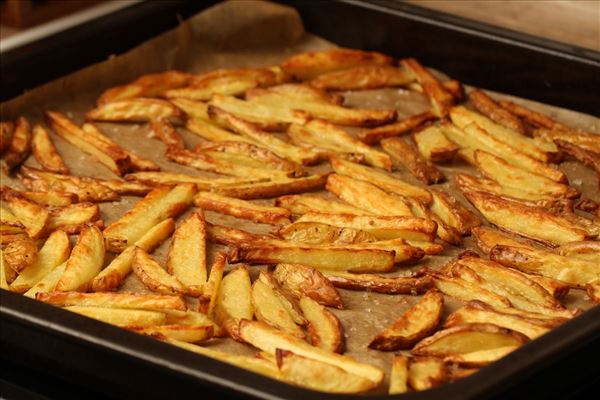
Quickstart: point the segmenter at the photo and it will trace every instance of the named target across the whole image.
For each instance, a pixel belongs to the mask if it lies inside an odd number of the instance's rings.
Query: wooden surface
[[[555,0],[488,0],[484,1],[446,0],[407,0],[407,2],[421,6],[506,28],[575,45],[600,51],[600,0],[579,0],[575,1]]]

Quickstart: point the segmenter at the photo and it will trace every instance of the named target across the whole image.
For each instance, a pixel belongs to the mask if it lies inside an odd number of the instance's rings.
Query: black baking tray
[[[186,396],[200,396],[204,398],[337,399],[350,397],[318,393],[290,386],[190,352],[5,291],[0,291],[0,396],[23,398],[72,398],[182,398]],[[380,51],[396,56],[413,56],[463,82],[597,115],[600,111],[600,55],[594,52],[495,28],[398,2],[315,1],[287,0],[279,2],[295,7],[300,13],[308,31],[344,46]],[[599,383],[596,365],[600,357],[600,307],[596,307],[467,378],[432,390],[391,397],[406,399],[476,399],[527,398],[564,399],[591,395]],[[172,0],[144,2],[120,14],[82,28],[75,28],[51,38],[52,48],[69,47],[72,56],[55,54],[52,73],[32,75],[19,71],[17,59],[25,65],[35,65],[35,60],[48,60],[51,54],[39,43],[31,43],[25,52],[19,50],[1,64],[0,89],[4,96],[9,85],[14,94],[83,67],[79,55],[89,63],[105,59],[109,54],[120,53],[160,32],[175,26],[178,20],[192,15],[215,1],[189,2]],[[118,37],[129,31],[128,39],[110,45],[107,40],[91,50],[87,38]],[[4,80],[5,73],[14,78],[8,83]],[[386,396],[368,396],[372,398],[390,398]]]

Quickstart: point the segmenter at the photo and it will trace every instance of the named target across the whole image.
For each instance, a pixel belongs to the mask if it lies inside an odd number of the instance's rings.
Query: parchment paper
[[[2,121],[24,115],[33,123],[42,123],[43,110],[61,110],[79,123],[83,122],[83,113],[92,107],[99,94],[109,87],[129,82],[143,74],[171,69],[198,73],[220,68],[259,67],[273,65],[298,52],[329,48],[335,45],[304,31],[300,18],[294,9],[261,1],[231,1],[213,7],[183,23],[177,28],[148,41],[125,54],[114,57],[42,86],[0,105]],[[419,300],[420,296],[392,295],[340,290],[346,306],[345,310],[332,310],[341,320],[346,336],[346,354],[381,368],[388,374],[393,353],[368,350],[367,345],[373,337]],[[152,139],[147,125],[100,123],[99,128],[118,144],[158,163],[164,171],[181,172],[203,176],[217,176],[169,162],[163,156],[165,148],[161,142]],[[395,108],[401,118],[424,111],[429,107],[424,95],[402,89],[384,89],[343,93],[347,105],[371,108]],[[103,178],[116,178],[109,170],[51,132],[53,142],[75,175]],[[517,100],[533,109],[548,113],[557,120],[574,127],[600,133],[600,120],[594,117],[521,99]],[[559,165],[576,187],[586,196],[600,202],[593,171],[575,162],[569,161]],[[414,266],[401,266],[395,274],[404,274],[424,266],[438,268],[465,249],[474,249],[472,241],[468,237],[460,248],[448,245],[441,256],[427,257]],[[121,201],[100,204],[103,218],[107,226],[140,200],[136,197],[123,197]],[[271,231],[272,226],[256,224],[207,211],[207,221],[263,233]],[[253,355],[254,349],[227,339],[216,339],[210,345],[227,351]],[[573,291],[564,302],[570,307],[591,308],[582,291]],[[131,274],[120,290],[143,292],[148,290]],[[457,171],[475,171],[472,167],[455,162],[450,166],[440,167],[450,177]],[[187,148],[204,140],[179,127]],[[434,186],[448,191],[473,210],[458,191],[449,182]],[[395,174],[413,184],[424,186],[406,171],[399,171]],[[153,255],[163,263],[169,244],[168,240]],[[446,313],[455,310],[461,303],[446,297]],[[22,187],[16,179],[2,175],[2,183]],[[215,251],[224,247],[210,244],[210,261]],[[31,156],[25,164],[38,166]],[[274,200],[258,200],[257,203],[272,204]],[[379,388],[382,393],[387,391],[387,382]],[[252,267],[253,274],[261,267]],[[354,134],[357,129],[347,129]],[[107,263],[113,258],[109,255]]]

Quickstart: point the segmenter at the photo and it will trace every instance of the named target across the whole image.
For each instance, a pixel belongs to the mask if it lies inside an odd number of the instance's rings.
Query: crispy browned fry
[[[274,237],[267,235],[256,234],[230,227],[219,225],[214,225],[207,222],[206,224],[206,228],[208,236],[214,242],[233,247],[243,247],[258,241],[268,241],[274,239]]]
[[[280,197],[276,199],[275,206],[282,207],[288,209],[293,214],[300,215],[308,213],[322,212],[324,210],[330,213],[335,214],[366,215],[370,214],[370,213],[355,207],[323,197],[301,194],[303,195],[289,195]]]
[[[49,211],[43,207],[27,199],[18,192],[6,186],[2,186],[1,191],[1,195],[2,199],[11,212],[25,228],[26,231],[29,236],[34,239],[38,238],[44,231],[48,223],[49,217]]]
[[[132,82],[128,84],[111,88],[102,93],[97,103],[102,104],[137,97],[157,97],[163,95],[165,91],[185,86],[192,78],[192,75],[177,71],[166,71],[164,72],[144,75]]]
[[[526,135],[527,131],[521,120],[510,112],[503,108],[494,100],[483,91],[481,90],[473,90],[469,95],[469,101],[479,112],[485,115],[493,121],[498,124],[521,134]]]
[[[69,306],[87,306],[126,309],[154,310],[159,311],[165,309],[171,309],[185,311],[186,305],[182,297],[175,296],[144,294],[122,293],[91,293],[69,292],[57,292],[40,293],[36,295],[36,299],[53,305],[62,307]]]
[[[160,187],[155,189],[151,192],[122,217],[107,227],[104,231],[108,251],[120,252],[140,239],[150,228],[168,218],[174,217],[185,211],[193,201],[193,197],[197,190],[195,185],[191,184],[180,184],[173,187]]]
[[[24,238],[10,242],[3,250],[4,261],[6,266],[18,273],[29,267],[35,263],[38,257],[38,250],[36,242],[32,239],[28,237],[24,237]]]
[[[397,177],[378,170],[335,157],[330,157],[330,163],[334,171],[339,174],[368,182],[386,191],[405,197],[415,198],[425,204],[431,203],[431,194],[425,189],[407,183]]]
[[[302,297],[299,302],[300,307],[309,324],[307,329],[312,345],[337,353],[342,353],[344,346],[344,337],[342,325],[336,316],[316,301],[308,297]]]
[[[181,183],[192,183],[196,185],[199,190],[209,190],[213,187],[246,184],[257,182],[265,181],[265,178],[236,178],[232,177],[224,178],[207,178],[191,175],[167,172],[139,172],[128,174],[123,178],[130,183],[136,183],[151,186],[149,187],[168,185],[175,185]]]
[[[95,226],[87,226],[81,232],[68,260],[66,262],[65,270],[56,284],[55,291],[68,291],[86,289],[90,282],[100,271],[104,262],[105,252],[104,239],[101,231]]]
[[[389,277],[371,274],[357,274],[333,271],[328,270],[323,272],[327,278],[336,287],[352,290],[364,290],[388,294],[418,294],[423,293],[432,287],[432,281],[428,276],[422,277]]]
[[[411,388],[417,391],[426,390],[440,385],[444,383],[449,379],[448,374],[447,367],[441,359],[433,357],[413,357],[409,359],[408,379],[408,383]]]
[[[599,263],[600,265],[600,241],[585,241],[581,242],[573,242],[560,246],[557,250],[558,254],[565,256],[578,258]]]
[[[139,196],[143,196],[149,193],[152,189],[152,187],[138,182],[129,182],[121,180],[116,179],[112,180],[103,180],[90,178],[89,182],[101,184],[112,190],[118,194],[122,195]]]
[[[494,246],[498,244],[519,247],[533,247],[521,240],[517,240],[502,232],[485,226],[481,226],[472,229],[472,236],[475,243],[484,253],[488,254]]]
[[[155,311],[141,310],[120,309],[97,307],[73,306],[68,306],[63,309],[80,314],[90,318],[121,327],[148,327],[165,324],[166,317],[164,313]]]
[[[175,230],[175,223],[173,219],[166,219],[148,230],[134,245],[127,248],[123,252],[113,259],[111,263],[98,274],[92,281],[91,288],[95,292],[115,290],[125,278],[132,271],[132,264],[136,247],[138,247],[149,253],[150,253],[157,247]]]
[[[189,214],[176,230],[172,238],[167,256],[166,267],[168,272],[173,275],[184,285],[188,288],[188,292],[192,293],[197,290],[201,295],[201,287],[205,284],[207,279],[206,252],[206,232],[204,214],[202,210]]]
[[[463,193],[470,192],[484,192],[493,195],[518,200],[527,204],[535,204],[553,206],[569,200],[554,196],[550,193],[529,191],[507,186],[503,186],[492,180],[484,178],[480,178],[463,173],[455,175],[454,180],[456,185]]]
[[[422,156],[427,160],[434,162],[444,162],[451,161],[459,150],[459,147],[447,138],[439,127],[434,125],[430,125],[422,129],[417,130],[412,133],[412,138]]]
[[[381,146],[391,157],[394,162],[405,167],[416,178],[428,185],[445,181],[445,175],[433,165],[425,160],[410,143],[403,139],[399,138],[389,138],[381,141]]]
[[[550,129],[565,130],[570,130],[567,126],[561,124],[553,120],[548,116],[534,111],[529,109],[522,105],[517,104],[509,101],[500,101],[499,103],[501,107],[507,110],[513,114],[524,119],[526,121],[532,125],[539,127]]]
[[[25,161],[29,154],[31,149],[31,142],[32,136],[30,124],[24,117],[20,117],[17,121],[10,143],[6,147],[6,151],[2,156],[2,168],[7,175],[10,171]]]
[[[0,155],[6,149],[10,146],[14,132],[15,124],[11,121],[0,121]]]
[[[225,253],[221,252],[216,252],[210,271],[207,282],[204,286],[202,296],[199,303],[199,311],[214,319],[214,313],[217,303],[219,294],[219,290],[222,280],[227,260]]]
[[[374,89],[386,87],[402,86],[411,82],[415,79],[403,69],[391,66],[372,65],[352,68],[320,75],[310,81],[310,85],[325,90],[355,90]]]
[[[507,346],[505,347],[500,347],[492,349],[482,350],[467,353],[455,354],[444,357],[444,362],[447,363],[460,365],[466,367],[483,367],[505,356],[519,347],[515,346]]]
[[[9,234],[25,234],[25,227],[14,214],[4,207],[0,207],[0,232],[2,235]]]
[[[306,80],[311,79],[319,75],[356,67],[374,65],[393,65],[393,59],[383,54],[375,52],[368,52],[344,48],[314,52],[307,52],[295,55],[284,61],[280,66],[286,73],[301,80]]]
[[[169,274],[150,256],[142,249],[136,246],[132,266],[132,270],[144,285],[149,289],[156,292],[169,295],[177,294],[175,295],[185,294],[187,291],[184,285],[175,277]]]
[[[283,226],[277,230],[277,235],[286,240],[299,243],[318,244],[346,244],[372,242],[378,241],[373,235],[365,231],[344,227],[337,227],[332,225],[324,224],[317,222],[296,222],[291,224]]]
[[[480,287],[479,285],[468,282],[462,279],[450,276],[434,271],[428,271],[427,274],[433,278],[435,287],[443,293],[449,296],[462,301],[479,300],[494,306],[503,308],[512,306],[511,305],[510,301],[504,297]]]
[[[387,193],[374,185],[365,181],[355,179],[347,176],[336,174],[330,174],[327,180],[326,190],[332,193],[344,201],[354,206],[365,210],[376,215],[391,216],[411,216],[413,215],[409,206],[402,197]]]
[[[529,207],[517,202],[480,192],[469,192],[464,195],[480,212],[487,220],[501,228],[514,232],[522,236],[550,245],[558,245],[574,241],[579,241],[591,238],[589,233],[566,218],[554,214],[542,208]]]
[[[444,87],[440,81],[436,78],[414,58],[410,58],[401,60],[401,65],[413,75],[416,80],[420,83],[432,106],[433,112],[439,117],[444,117],[448,115],[450,107],[451,107],[455,100],[451,93]]]
[[[600,282],[596,281],[597,282],[593,282],[586,285],[587,291],[587,293],[591,300],[596,303],[600,303]]]
[[[368,144],[375,144],[386,138],[397,136],[407,133],[428,121],[437,118],[434,114],[427,110],[426,112],[408,117],[399,121],[386,125],[361,131],[358,136],[360,140]]]
[[[376,336],[369,344],[369,348],[385,351],[393,351],[403,349],[409,349],[420,340],[430,335],[434,332],[441,321],[443,314],[443,295],[439,292],[435,290],[429,290],[420,301],[404,313],[399,319]]]
[[[327,122],[320,120],[313,120],[303,125],[292,124],[288,129],[287,133],[295,144],[310,146],[319,149],[324,149],[334,153],[349,154],[359,154],[364,156],[365,163],[382,169],[391,170],[392,164],[389,156],[379,151],[372,148],[360,141],[354,138],[345,131]]]
[[[542,129],[535,130],[533,133],[535,137],[554,141],[555,142],[560,141],[569,143],[574,146],[577,146],[592,153],[600,154],[600,142],[599,135],[591,132],[577,131],[565,127],[564,128],[552,130]]]
[[[408,357],[401,355],[394,355],[392,361],[392,365],[390,373],[390,385],[388,393],[391,395],[396,394],[406,393],[408,390],[408,364],[409,360]]]
[[[111,122],[146,122],[154,119],[165,118],[169,119],[182,117],[182,112],[168,101],[157,99],[139,97],[139,98],[126,99],[102,104],[87,112],[85,115],[86,120],[104,121]]]
[[[62,174],[69,174],[69,170],[58,153],[46,130],[41,125],[35,125],[33,129],[33,135],[31,144],[32,148],[32,152],[37,161],[42,167],[45,170]]]
[[[341,105],[344,103],[344,98],[340,95],[328,93],[329,92],[317,88],[302,84],[284,84],[280,85],[272,86],[267,89],[256,89],[248,90],[244,96],[246,100],[253,100],[272,93],[287,95],[294,98],[308,100],[324,101],[330,104]]]
[[[278,264],[273,273],[273,277],[281,286],[283,291],[291,295],[297,299],[304,297],[308,297],[323,305],[343,309],[344,307],[341,297],[335,288],[331,283],[322,273],[315,269],[301,264]]]
[[[274,224],[289,224],[290,213],[287,209],[276,207],[259,205],[248,201],[232,198],[209,192],[199,192],[194,198],[194,204],[203,209],[214,211],[224,214],[233,216],[237,218],[247,219],[257,223]]]
[[[69,234],[79,233],[89,222],[102,228],[104,223],[100,219],[100,210],[98,205],[90,203],[79,203],[51,210],[46,230],[51,231],[58,229],[62,230]]]
[[[540,275],[559,280],[570,284],[576,287],[583,287],[587,284],[597,280],[600,276],[600,267],[596,262],[571,257],[567,257],[547,251],[529,248],[515,247],[501,245],[497,245],[490,251],[490,259],[491,259],[503,265],[518,269],[524,272]]]
[[[481,225],[481,222],[477,216],[465,207],[460,204],[454,197],[440,190],[431,190],[430,192],[433,198],[433,201],[430,207],[431,211],[441,218],[448,225],[456,229],[463,235],[469,235],[472,229]]]
[[[39,191],[26,191],[21,193],[24,197],[41,205],[47,206],[62,207],[68,206],[75,203],[79,201],[77,194],[72,193],[57,191],[37,192]]]
[[[150,127],[151,131],[155,138],[159,139],[161,141],[168,147],[173,147],[182,149],[186,147],[184,144],[183,139],[177,132],[175,128],[169,121],[170,120],[162,118],[160,119],[154,119],[149,122]]]
[[[160,326],[138,327],[127,327],[129,330],[161,340],[169,339],[183,341],[181,342],[194,343],[202,342],[212,338],[214,334],[214,328],[210,325],[201,325],[197,326],[191,325],[158,325]]]
[[[328,174],[314,174],[306,177],[296,178],[278,178],[271,181],[248,184],[231,185],[219,187],[215,187],[210,190],[225,196],[247,200],[278,197],[278,196],[316,191],[324,188],[327,181]]]
[[[594,169],[598,175],[598,182],[600,188],[600,145],[597,153],[590,150],[568,142],[560,139],[555,139],[555,142],[563,153],[567,154],[576,159],[582,163]]]
[[[239,340],[237,329],[239,322],[243,319],[252,320],[254,315],[254,310],[252,302],[252,291],[250,277],[247,265],[239,265],[231,271],[223,278],[219,289],[215,311],[216,321],[227,330],[230,335],[237,340]]]
[[[525,274],[532,280],[537,283],[549,292],[554,298],[559,299],[564,298],[568,294],[570,290],[570,286],[568,284],[558,280],[542,276],[541,275]]]

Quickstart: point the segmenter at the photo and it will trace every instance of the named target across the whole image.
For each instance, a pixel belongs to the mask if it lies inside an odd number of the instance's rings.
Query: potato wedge
[[[308,332],[312,345],[337,353],[342,353],[344,346],[344,337],[342,325],[336,316],[316,301],[308,297],[304,297],[299,300],[299,305],[304,315],[308,321]]]
[[[539,127],[555,130],[566,130],[570,128],[553,120],[548,116],[529,109],[525,106],[508,101],[499,101],[500,106],[518,117],[523,119],[530,124]]]
[[[590,132],[576,131],[567,127],[562,128],[548,129],[538,129],[533,131],[534,137],[547,140],[551,140],[561,147],[561,142],[563,148],[565,143],[575,146],[589,152],[596,154],[600,154],[600,139],[598,139],[598,134]],[[593,154],[590,156],[594,157]]]
[[[388,392],[389,395],[406,393],[408,390],[408,364],[409,360],[408,357],[401,355],[394,355],[392,361],[392,365],[390,373],[390,384]]]
[[[482,350],[460,354],[455,354],[444,357],[444,362],[447,363],[459,365],[463,367],[476,368],[485,366],[505,356],[518,348],[517,346],[508,346],[504,347],[500,347],[492,349]]]
[[[283,208],[277,207],[259,205],[248,201],[232,198],[209,192],[199,192],[194,198],[194,204],[198,207],[243,219],[247,219],[257,223],[274,224],[285,224],[290,222],[289,218],[290,214],[288,210]]]
[[[87,112],[85,115],[86,120],[113,122],[146,122],[155,119],[165,118],[169,119],[174,118],[178,118],[182,116],[181,111],[170,103],[164,100],[139,97],[137,98],[127,99],[115,101],[98,105],[97,107]]]
[[[402,196],[416,199],[425,204],[431,203],[431,194],[426,190],[417,186],[411,185],[396,177],[377,170],[335,157],[330,157],[330,163],[334,171],[338,174],[343,175],[368,182],[388,192]]]
[[[413,216],[410,208],[401,197],[395,195],[389,194],[370,183],[343,175],[331,174],[327,179],[326,190],[335,195],[344,201],[356,207],[377,215],[388,216]]]
[[[18,234],[22,233],[25,234],[25,226],[21,223],[17,217],[6,208],[0,206],[0,231],[3,235],[8,234]]]
[[[82,230],[69,258],[66,262],[65,270],[56,285],[54,290],[59,291],[68,291],[86,289],[93,279],[100,271],[104,262],[105,252],[104,239],[102,233],[97,227],[92,225],[86,227]]]
[[[376,144],[384,139],[405,134],[417,128],[426,122],[437,118],[432,112],[428,111],[423,113],[414,115],[390,124],[385,125],[374,128],[362,130],[358,135],[358,139],[367,144]]]
[[[41,125],[35,125],[32,132],[33,133],[31,144],[32,152],[36,160],[41,166],[45,170],[62,174],[69,174],[69,170],[58,153],[46,130]]]
[[[421,155],[428,161],[439,163],[451,161],[455,156],[460,148],[445,136],[440,127],[433,125],[431,125],[421,129],[414,131],[412,135],[412,139]]]
[[[213,326],[209,325],[202,325],[198,326],[190,325],[159,325],[161,326],[139,327],[128,327],[128,329],[138,333],[156,338],[160,340],[170,339],[177,340],[189,343],[197,343],[207,341],[213,337]]]
[[[590,261],[596,262],[600,264],[600,241],[584,241],[582,242],[573,242],[563,245],[556,249],[558,254],[569,257],[573,257]]]
[[[24,296],[36,299],[35,298],[37,293],[45,292],[49,292],[55,290],[56,285],[59,280],[64,272],[66,267],[66,261],[58,265],[45,274],[41,280],[36,283],[28,290],[24,294]]]
[[[293,56],[287,59],[280,65],[284,72],[298,79],[303,80],[311,79],[323,74],[344,70],[357,67],[376,65],[393,65],[393,59],[383,54],[375,52],[368,52],[351,49],[346,49],[342,48],[338,49],[301,53]]]
[[[388,87],[402,86],[414,81],[414,78],[409,75],[404,69],[396,67],[383,65],[373,65],[352,68],[320,75],[310,81],[310,85],[317,88],[325,90],[357,90],[374,89]]]
[[[214,225],[207,222],[206,227],[208,237],[211,241],[233,247],[246,247],[254,242],[267,242],[274,239],[274,236],[257,234],[221,225]]]
[[[29,237],[35,239],[41,236],[46,228],[49,220],[49,213],[47,209],[27,199],[18,192],[3,185],[1,192],[1,196],[4,203],[12,213],[24,227]]]
[[[199,303],[199,311],[205,313],[209,318],[214,319],[214,311],[218,301],[219,290],[222,280],[227,260],[225,253],[221,252],[217,252],[214,258],[206,284],[204,286],[203,297]]]
[[[176,277],[182,284],[188,288],[188,293],[192,293],[196,289],[200,290],[207,280],[207,271],[206,260],[207,256],[206,245],[206,232],[204,215],[203,211],[190,213],[174,232],[167,255],[166,268],[168,272]]]
[[[102,104],[122,100],[139,97],[157,97],[162,95],[168,90],[184,86],[193,78],[190,74],[172,70],[153,74],[144,75],[130,83],[108,89],[102,93],[97,102],[98,104]]]
[[[301,195],[289,195],[280,197],[276,199],[275,204],[276,206],[288,209],[292,214],[299,215],[310,213],[321,212],[326,209],[328,213],[337,214],[367,215],[368,212],[352,206],[326,198],[312,195],[303,194]]]
[[[99,307],[106,308],[150,310],[159,311],[165,309],[171,309],[185,311],[187,308],[183,298],[177,296],[155,295],[124,293],[91,293],[69,292],[57,292],[40,293],[36,295],[36,300],[42,301],[49,304],[62,307],[71,306]]]
[[[31,266],[37,261],[38,255],[38,250],[36,242],[32,239],[28,237],[24,237],[24,238],[10,242],[4,249],[4,253],[3,253],[5,265],[14,271],[18,273]]]
[[[446,382],[449,378],[447,368],[441,359],[430,357],[413,357],[409,359],[408,378],[408,384],[413,390],[420,391],[429,389],[440,385]]]
[[[594,262],[572,257],[567,257],[547,251],[527,248],[497,245],[490,251],[490,259],[508,267],[515,268],[524,272],[540,275],[565,282],[577,287],[583,288],[587,284],[597,280],[600,276],[600,265]]]
[[[528,134],[525,126],[519,118],[500,106],[500,105],[483,91],[481,90],[473,90],[469,95],[469,101],[474,106],[477,111],[486,116],[494,122],[508,129],[523,135]]]
[[[334,153],[342,153],[359,154],[363,155],[366,163],[372,166],[381,168],[389,171],[392,167],[392,163],[390,157],[386,154],[372,148],[360,141],[354,138],[345,131],[326,121],[315,119],[303,125],[292,124],[287,131],[287,133],[295,144],[314,147],[318,149],[324,149]]]
[[[132,270],[144,285],[151,290],[159,293],[171,295],[179,295],[187,293],[187,290],[183,284],[175,277],[169,274],[150,256],[142,249],[136,246],[132,263]]]
[[[436,236],[448,243],[455,245],[460,245],[462,241],[462,235],[458,230],[444,222],[440,217],[425,206],[425,205],[418,201],[413,199],[408,200],[412,213],[417,217],[429,220],[437,225]]]
[[[25,161],[31,150],[31,144],[32,136],[30,124],[24,117],[20,117],[17,121],[16,125],[14,129],[10,143],[6,145],[7,149],[2,156],[1,167],[4,172],[8,174],[15,168]]]
[[[418,294],[423,293],[432,287],[433,283],[430,277],[404,277],[400,276],[394,277],[389,277],[371,274],[360,274],[337,272],[328,270],[323,273],[329,281],[336,287],[351,290],[362,290],[388,294]]]
[[[240,335],[244,341],[270,354],[275,354],[277,349],[290,351],[298,355],[333,365],[345,371],[365,378],[371,381],[378,386],[383,380],[383,373],[380,369],[370,365],[357,362],[353,359],[347,356],[341,355],[313,346],[294,336],[272,328],[265,324],[257,321],[242,320],[239,327]]]
[[[285,195],[309,192],[323,189],[326,183],[328,174],[314,174],[306,177],[296,178],[278,178],[271,181],[248,184],[231,185],[211,188],[211,190],[224,196],[232,197],[247,200],[267,198],[271,198]]]
[[[4,152],[10,145],[13,137],[15,125],[13,121],[0,121],[0,154]]]
[[[484,192],[489,194],[516,200],[529,204],[528,203],[552,206],[565,200],[552,194],[544,191],[538,192],[527,190],[529,189],[522,190],[518,188],[501,185],[495,181],[484,178],[480,178],[463,173],[455,175],[454,180],[455,184],[463,193],[470,192]],[[520,182],[524,186],[524,182]],[[524,172],[524,170],[519,170]]]
[[[404,349],[410,349],[415,344],[426,337],[432,334],[437,328],[441,321],[443,314],[443,295],[436,290],[429,290],[420,301],[404,313],[399,319],[376,336],[369,344],[369,348],[385,351],[394,351]]]
[[[432,110],[435,115],[441,118],[447,116],[450,108],[455,101],[454,96],[444,87],[445,86],[414,58],[400,60],[401,65],[420,83],[432,106]]]
[[[79,202],[79,198],[76,194],[72,193],[57,191],[38,192],[36,191],[26,191],[21,193],[24,197],[38,204],[46,206],[63,207],[71,205]]]
[[[433,165],[425,160],[410,143],[400,138],[389,138],[381,141],[381,145],[384,151],[390,155],[395,164],[401,165],[408,170],[416,178],[428,185],[442,182],[446,179],[444,174]]]
[[[185,149],[185,145],[183,139],[177,132],[174,126],[166,119],[154,119],[149,122],[150,129],[155,138],[159,139],[161,141],[168,147],[173,147],[181,149]]]
[[[62,230],[70,234],[79,233],[88,223],[96,224],[100,223],[101,228],[103,223],[100,219],[100,210],[97,204],[89,203],[78,203],[71,205],[51,210],[46,229],[50,231],[58,229]]]
[[[237,330],[239,323],[242,319],[252,320],[254,315],[254,309],[252,301],[252,288],[247,265],[240,265],[229,272],[223,279],[219,288],[215,312],[216,321],[227,330],[230,335],[238,341],[239,337]]]
[[[563,282],[558,280],[539,275],[527,274],[524,273],[528,278],[537,283],[550,293],[553,297],[557,299],[561,299],[565,297],[569,293],[570,289],[569,284]]]
[[[214,94],[231,95],[235,96],[243,94],[245,91],[256,87],[259,83],[254,77],[244,77],[240,76],[236,77],[221,76],[210,79],[195,78],[191,85],[181,88],[173,89],[169,90],[165,93],[165,97],[170,98],[183,98],[195,100],[209,100]]]
[[[314,222],[297,222],[284,226],[277,230],[277,235],[282,238],[291,242],[311,244],[346,244],[374,242],[378,240],[371,234],[365,231],[344,227],[340,227]]]
[[[496,294],[480,287],[479,285],[471,283],[459,278],[448,276],[438,272],[428,271],[427,274],[433,278],[434,284],[435,287],[444,294],[462,301],[479,300],[496,307],[510,307],[511,303],[504,297]]]
[[[503,229],[514,232],[522,236],[553,246],[559,245],[574,241],[583,241],[593,236],[576,224],[566,218],[554,214],[542,208],[529,207],[517,202],[480,192],[468,192],[464,195],[480,212],[488,221]]]
[[[223,178],[205,178],[191,175],[167,172],[138,172],[128,174],[124,177],[127,181],[139,183],[152,186],[173,185],[184,183],[192,183],[196,185],[199,190],[209,190],[214,187],[247,184],[266,181],[266,178],[237,178],[233,177]]]
[[[134,326],[139,327],[149,327],[164,324],[166,320],[165,314],[157,311],[122,309],[96,307],[74,306],[68,306],[63,309],[94,319],[113,325],[124,327]]]
[[[518,332],[491,324],[466,324],[442,330],[429,337],[422,340],[412,349],[412,354],[419,355],[445,357],[449,355],[471,353],[476,351],[487,350],[503,347],[511,346],[518,347],[530,341],[526,336]]]
[[[448,225],[454,228],[463,235],[469,235],[472,229],[481,225],[481,222],[477,216],[465,207],[460,204],[454,197],[440,190],[430,190],[433,200],[433,201],[430,207],[431,211],[441,218],[442,221]]]
[[[273,272],[273,277],[279,284],[284,292],[298,299],[307,297],[317,302],[322,305],[334,307],[340,309],[344,308],[343,302],[339,293],[327,278],[322,273],[315,269],[301,264],[278,264]]]
[[[518,247],[524,247],[531,248],[532,246],[521,240],[516,240],[510,236],[500,231],[484,226],[473,228],[472,233],[473,240],[480,250],[487,254],[488,254],[496,244]]]
[[[171,188],[167,187],[160,187],[155,189],[139,202],[121,218],[110,225],[104,230],[104,236],[106,240],[107,250],[115,252],[120,252],[140,239],[149,229],[165,219],[175,217],[184,211],[192,203],[193,197],[197,190],[195,185],[191,184],[180,184]]]
[[[96,292],[109,291],[116,289],[125,278],[132,270],[132,263],[134,258],[136,246],[150,253],[164,241],[175,230],[175,223],[173,219],[166,219],[148,230],[134,245],[127,248],[121,253],[105,268],[92,280],[91,289]]]
[[[351,250],[381,250],[393,252],[395,253],[394,259],[395,263],[413,263],[423,258],[425,254],[424,250],[406,243],[403,239],[391,239],[386,241],[366,242],[362,243],[344,244],[339,246]]]

